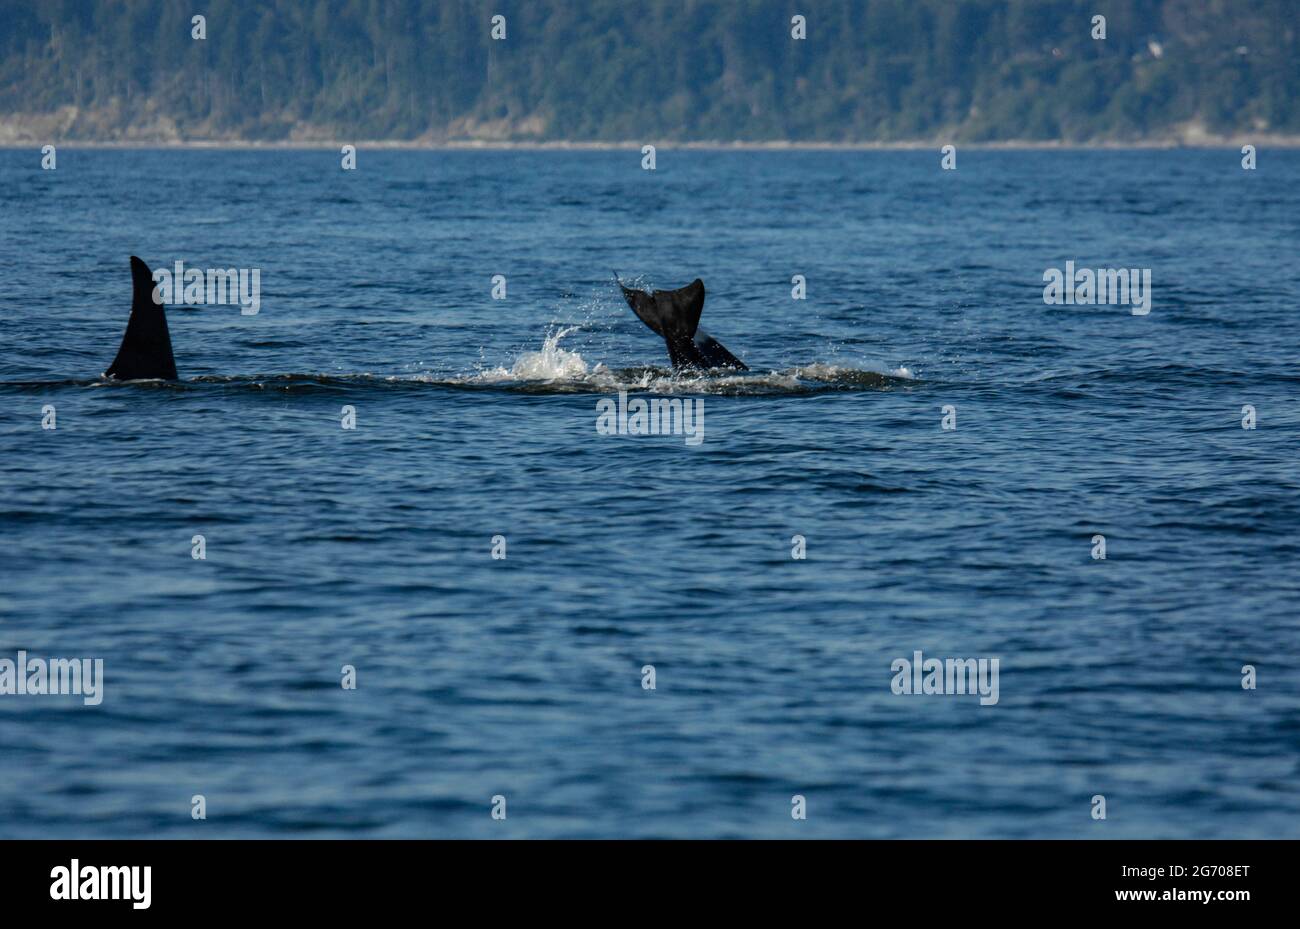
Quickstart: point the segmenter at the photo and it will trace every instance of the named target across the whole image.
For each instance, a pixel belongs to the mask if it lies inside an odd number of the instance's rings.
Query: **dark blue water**
[[[104,702],[91,708],[75,697],[0,696],[0,836],[1300,837],[1299,544],[1300,153],[1265,151],[1249,173],[1235,151],[966,152],[944,173],[937,152],[659,152],[657,172],[641,171],[639,153],[361,152],[357,172],[343,172],[334,152],[59,151],[57,171],[41,171],[36,151],[0,151],[0,345],[0,656],[102,657]],[[128,315],[131,253],[155,266],[260,268],[262,309],[169,308],[179,384],[103,383]],[[662,342],[631,315],[611,282],[611,270],[654,287],[706,281],[705,326],[753,369],[731,378],[672,378]],[[1088,268],[1151,268],[1152,312],[1136,317],[1124,306],[1045,306],[1042,273],[1069,260]],[[913,654],[1000,659],[1000,700],[893,694],[891,661]],[[705,438],[597,435],[596,402],[618,392],[704,400]],[[794,274],[807,276],[807,301],[789,297]],[[791,819],[792,795],[807,797],[808,820]],[[340,687],[342,665],[356,666],[357,690]],[[490,817],[493,795],[507,797],[507,820]],[[206,536],[206,561],[190,557],[193,535]],[[807,538],[807,559],[791,558],[791,536]],[[207,821],[190,817],[195,794],[207,798]],[[57,429],[40,428],[45,404],[57,408]],[[1242,689],[1245,664],[1257,667],[1258,689]],[[1094,534],[1107,537],[1107,559],[1092,558]],[[944,405],[956,407],[957,429],[941,429]],[[507,299],[490,296],[495,274],[507,278]],[[343,406],[356,407],[356,429],[340,428]],[[641,687],[643,665],[655,665],[656,690]],[[1258,428],[1242,429],[1244,405],[1256,407]]]

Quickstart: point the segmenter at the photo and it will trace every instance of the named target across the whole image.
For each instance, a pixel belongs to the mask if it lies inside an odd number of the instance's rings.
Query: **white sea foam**
[[[560,329],[547,335],[540,351],[526,352],[516,359],[509,373],[510,378],[517,380],[535,380],[582,379],[589,373],[589,365],[577,351],[570,351],[560,347],[559,342],[568,334],[577,331],[579,327],[574,326]]]
[[[904,366],[891,369],[886,367],[870,367],[858,368],[817,362],[796,368],[793,372],[795,376],[806,380],[827,381],[834,381],[865,374],[873,374],[905,380],[915,379],[912,371]]]
[[[587,391],[610,392],[625,390],[663,394],[700,393],[730,394],[803,392],[827,389],[866,389],[888,386],[893,382],[915,379],[912,371],[905,367],[855,367],[818,362],[786,370],[750,371],[723,373],[676,372],[660,367],[612,369],[603,363],[591,363],[578,351],[561,347],[561,341],[582,327],[570,326],[549,331],[539,351],[524,351],[508,366],[497,366],[445,381],[466,386],[506,385],[524,388],[551,388],[565,392]],[[432,380],[421,374],[420,380]]]

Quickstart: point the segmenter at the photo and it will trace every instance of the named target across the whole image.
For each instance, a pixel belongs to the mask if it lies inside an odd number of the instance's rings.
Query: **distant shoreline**
[[[1258,148],[1289,149],[1300,148],[1300,136],[1258,136],[1254,137],[1200,138],[1194,140],[1172,139],[1119,142],[1080,142],[1025,140],[970,142],[941,140],[870,142],[712,141],[657,141],[653,140],[613,142],[591,141],[493,141],[465,140],[438,142],[382,140],[321,140],[265,141],[241,139],[200,140],[89,140],[78,139],[0,140],[0,150],[25,150],[49,144],[71,149],[235,150],[337,150],[348,143],[362,150],[467,151],[638,151],[647,143],[664,150],[757,151],[937,151],[949,143],[961,150],[1107,150],[1240,148],[1250,143]]]

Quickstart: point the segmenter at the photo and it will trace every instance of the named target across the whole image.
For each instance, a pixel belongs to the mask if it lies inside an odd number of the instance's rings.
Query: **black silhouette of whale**
[[[164,308],[153,296],[155,286],[150,269],[140,258],[131,255],[130,262],[132,275],[133,293],[131,311],[121,345],[113,363],[104,373],[106,377],[122,381],[149,379],[177,380],[177,373]]]
[[[625,287],[615,271],[615,279],[632,311],[652,330],[664,339],[673,369],[707,370],[719,368],[748,371],[747,366],[698,326],[705,298],[704,284],[699,278],[679,290],[646,292]]]

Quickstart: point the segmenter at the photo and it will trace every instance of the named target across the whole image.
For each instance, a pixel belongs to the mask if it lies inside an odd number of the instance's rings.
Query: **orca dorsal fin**
[[[153,299],[154,283],[150,269],[139,257],[131,256],[133,295],[130,315],[119,351],[105,375],[118,380],[162,379],[175,380],[177,375],[164,307]]]
[[[673,368],[728,368],[746,370],[746,366],[714,339],[705,334],[698,328],[705,298],[705,286],[698,278],[690,284],[677,290],[648,293],[627,287],[618,281],[624,297],[635,314],[652,330],[664,338]]]

